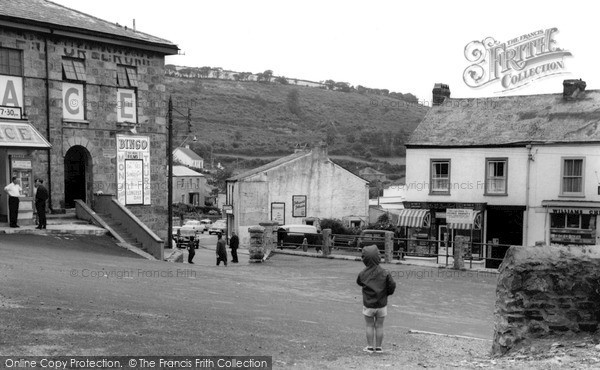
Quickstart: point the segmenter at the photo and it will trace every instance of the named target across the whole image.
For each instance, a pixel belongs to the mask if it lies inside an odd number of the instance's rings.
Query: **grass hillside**
[[[373,159],[383,157],[397,158],[404,156],[404,143],[425,114],[427,108],[385,96],[326,90],[312,87],[303,87],[273,83],[208,79],[190,79],[175,77],[165,77],[168,92],[172,95],[175,109],[185,116],[190,106],[192,118],[191,127],[192,134],[197,136],[198,142],[187,141],[192,149],[205,158],[207,164],[220,162],[234,167],[251,168],[270,161],[275,157],[290,154],[297,145],[310,147],[321,141],[328,142],[330,156],[343,156],[344,160],[336,161],[354,171],[370,165],[384,172],[398,172],[401,166],[389,164]],[[176,112],[174,116],[177,139],[175,146],[183,141],[188,131],[186,119]]]

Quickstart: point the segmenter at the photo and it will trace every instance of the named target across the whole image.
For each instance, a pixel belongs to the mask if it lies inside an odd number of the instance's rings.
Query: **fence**
[[[433,265],[453,266],[455,258],[462,258],[465,268],[498,268],[503,259],[506,252],[511,245],[475,242],[457,239],[451,241],[411,238],[391,238],[392,259],[399,260],[407,260],[416,259],[429,262]],[[386,247],[385,237],[341,234],[331,234],[331,253],[361,257],[362,246],[376,245],[384,256]],[[324,245],[323,234],[296,233],[288,232],[283,239],[280,235],[277,241],[277,248],[281,249],[286,248],[322,252]],[[462,250],[462,255],[453,253],[455,248]],[[306,247],[302,245],[305,238],[307,239]]]

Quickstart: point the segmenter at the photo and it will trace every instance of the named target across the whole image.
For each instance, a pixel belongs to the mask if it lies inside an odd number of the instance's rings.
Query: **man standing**
[[[17,224],[19,204],[19,197],[21,197],[22,189],[16,176],[12,176],[12,182],[4,188],[9,197],[9,217],[10,227],[16,228],[20,227]]]
[[[216,265],[219,266],[221,261],[223,261],[225,266],[227,266],[227,261],[226,244],[225,240],[222,239],[222,235],[223,234],[219,233],[217,235],[218,239],[216,248],[216,252],[217,258]]]
[[[43,185],[43,180],[38,177],[35,181],[34,185],[36,189],[35,202],[36,211],[38,216],[38,225],[35,229],[46,229],[46,202],[48,198],[48,193],[47,189]]]
[[[230,240],[230,244],[232,259],[232,263],[238,263],[237,248],[238,250],[239,244],[239,238],[234,231],[233,233],[232,231],[232,236]]]

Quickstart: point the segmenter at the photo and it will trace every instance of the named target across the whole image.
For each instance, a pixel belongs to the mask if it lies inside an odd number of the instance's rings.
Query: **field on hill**
[[[425,114],[428,108],[389,97],[273,83],[208,79],[190,79],[166,76],[167,91],[172,95],[175,109],[176,145],[184,140],[189,130],[184,115],[191,109],[191,134],[197,136],[198,142],[187,141],[192,149],[202,156],[208,165],[219,162],[239,168],[252,168],[270,161],[273,156],[282,156],[293,152],[296,147],[310,147],[321,141],[327,142],[330,155],[345,156],[342,165],[353,171],[370,165],[385,173],[403,174],[404,166],[397,159],[405,154],[404,143]],[[393,158],[389,164],[384,158]]]

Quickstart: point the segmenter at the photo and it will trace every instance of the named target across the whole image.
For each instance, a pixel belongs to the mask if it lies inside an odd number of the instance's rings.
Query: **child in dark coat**
[[[363,248],[362,253],[362,259],[366,268],[359,273],[357,280],[357,284],[362,287],[363,301],[363,313],[366,323],[366,334],[368,346],[364,348],[364,351],[371,353],[375,352],[379,353],[383,352],[382,346],[383,336],[383,327],[384,319],[387,314],[387,302],[388,296],[393,294],[396,288],[396,284],[390,273],[379,265],[380,261],[379,248],[375,245],[371,245]],[[375,338],[375,347],[373,344]]]
[[[217,258],[216,265],[219,266],[221,261],[224,262],[224,265],[227,266],[227,259],[226,244],[225,240],[222,239],[222,234],[218,232],[217,236],[218,240],[217,239],[216,254]]]

